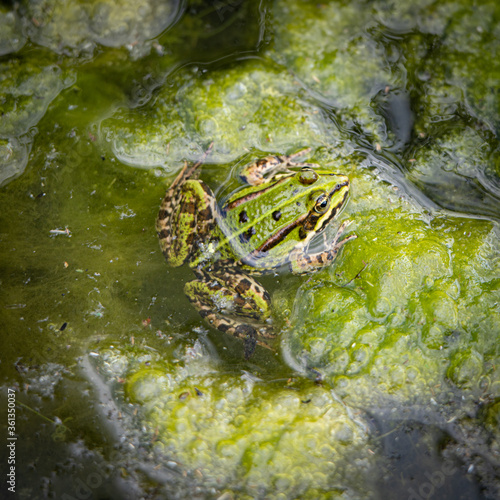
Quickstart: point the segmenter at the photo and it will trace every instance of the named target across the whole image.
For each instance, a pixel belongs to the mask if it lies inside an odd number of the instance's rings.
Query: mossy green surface
[[[299,288],[291,321],[292,327],[286,341],[290,356],[306,370],[308,365],[326,373],[335,386],[348,383],[342,390],[342,395],[356,403],[380,396],[379,392],[399,395],[408,401],[428,397],[437,385],[451,383],[459,389],[467,388],[478,395],[487,384],[489,397],[498,398],[499,385],[485,383],[499,379],[495,362],[500,329],[500,318],[498,308],[498,264],[497,227],[486,221],[472,223],[466,219],[437,217],[429,224],[406,213],[402,225],[395,209],[389,228],[387,221],[373,221],[372,227],[345,249],[342,264],[335,269],[335,279],[315,278]],[[371,250],[375,250],[369,258],[363,258]],[[381,239],[380,233],[392,237]],[[474,374],[465,375],[474,368]]]
[[[167,2],[145,1],[139,5],[135,2],[127,0],[111,2],[96,0],[71,2],[43,0],[21,2],[20,10],[24,15],[26,31],[34,42],[56,52],[75,56],[92,54],[98,44],[109,47],[126,47],[133,57],[145,56],[152,49],[149,40],[158,36],[175,20],[178,13],[179,3],[174,0]]]
[[[0,144],[2,385],[17,388],[19,415],[19,457],[32,456],[33,467],[18,466],[23,498],[81,493],[75,474],[95,497],[120,497],[125,490],[135,497],[210,498],[377,498],[390,493],[404,499],[428,481],[426,473],[460,462],[455,473],[434,493],[442,498],[496,496],[500,483],[494,464],[499,461],[500,211],[499,151],[498,5],[492,1],[476,6],[469,2],[312,2],[278,0],[262,4],[232,1],[221,4],[147,2],[139,13],[132,2],[23,2],[0,10],[0,55]],[[356,233],[331,266],[311,276],[270,275],[261,280],[272,296],[274,325],[279,336],[277,353],[259,350],[245,362],[241,343],[208,328],[180,291],[192,275],[189,269],[166,267],[153,226],[161,197],[185,161],[197,161],[212,141],[214,145],[201,174],[220,199],[239,185],[238,172],[245,163],[265,154],[287,154],[311,146],[307,159],[351,178],[350,200],[328,233],[333,237],[337,223],[350,219],[349,233]],[[402,439],[414,421],[424,426],[411,450],[386,445],[393,432]],[[87,480],[98,455],[112,471],[94,488]]]
[[[344,498],[362,498],[369,494],[371,481],[360,480],[374,472],[374,455],[367,450],[368,435],[367,428],[330,390],[298,380],[280,381],[269,384],[247,372],[239,375],[221,373],[219,365],[207,354],[198,341],[178,357],[171,358],[174,363],[168,363],[158,354],[140,350],[103,350],[98,360],[100,373],[112,379],[120,376],[115,367],[126,365],[130,373],[125,384],[125,396],[128,400],[141,405],[145,416],[144,423],[153,434],[152,447],[160,463],[170,459],[178,467],[188,466],[194,474],[192,481],[218,490],[222,485],[245,498],[281,497],[286,498],[330,498],[332,484],[345,484]]]

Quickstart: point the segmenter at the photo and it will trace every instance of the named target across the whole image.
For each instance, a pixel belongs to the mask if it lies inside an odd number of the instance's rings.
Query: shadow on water
[[[386,407],[371,408],[366,413],[374,440],[383,458],[377,485],[378,498],[407,500],[437,499],[482,500],[498,498],[498,485],[499,463],[495,448],[491,443],[495,442],[494,429],[497,424],[499,402],[485,400],[464,412],[461,417],[447,415],[447,410],[435,405],[398,407],[389,403]],[[456,393],[457,401],[461,399],[460,393]]]
[[[374,416],[374,424],[378,431],[378,441],[382,449],[382,454],[386,462],[386,468],[378,482],[378,489],[380,498],[407,500],[438,499],[475,500],[485,500],[489,496],[484,496],[474,474],[467,474],[467,467],[447,449],[450,444],[456,443],[449,433],[437,426],[410,419],[406,420],[392,419],[386,415]]]

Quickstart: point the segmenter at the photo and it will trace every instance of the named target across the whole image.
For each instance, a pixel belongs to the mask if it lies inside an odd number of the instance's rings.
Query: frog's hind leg
[[[177,267],[186,262],[191,255],[196,238],[202,238],[213,229],[215,214],[215,200],[213,194],[208,186],[198,179],[200,167],[212,149],[212,142],[199,161],[191,166],[186,162],[180,172],[167,191],[161,204],[156,223],[156,227],[162,251],[170,265]]]
[[[185,292],[191,302],[206,322],[220,331],[239,338],[244,342],[245,359],[248,359],[253,353],[257,344],[272,350],[270,343],[275,336],[270,326],[263,324],[270,316],[270,298],[264,288],[256,281],[247,275],[230,270],[220,270],[209,273],[199,269],[195,273],[199,279],[186,283]]]
[[[188,261],[195,247],[196,239],[201,240],[212,231],[215,222],[215,200],[208,186],[199,180],[188,179],[176,190],[170,189],[162,202],[156,223],[156,227],[162,251],[171,266],[177,267]]]

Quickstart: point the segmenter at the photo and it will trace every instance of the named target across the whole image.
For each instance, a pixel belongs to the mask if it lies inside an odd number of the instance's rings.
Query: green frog
[[[349,177],[321,170],[317,164],[298,162],[297,158],[309,152],[310,148],[288,156],[269,156],[247,165],[239,176],[248,186],[236,190],[220,205],[211,189],[199,178],[200,168],[210,151],[211,145],[202,159],[190,167],[187,162],[168,190],[161,205],[156,225],[162,251],[169,265],[175,267],[188,263],[197,278],[185,284],[184,290],[191,303],[212,327],[243,340],[245,356],[248,360],[258,345],[272,349],[272,340],[275,336],[271,322],[271,302],[269,294],[252,276],[275,272],[284,268],[296,274],[308,273],[330,264],[346,242],[355,238],[354,234],[341,238],[350,221],[343,221],[332,241],[326,242],[324,230],[339,213],[346,203],[349,190]]]

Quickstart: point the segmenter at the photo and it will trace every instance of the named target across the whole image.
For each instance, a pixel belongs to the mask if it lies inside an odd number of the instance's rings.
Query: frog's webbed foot
[[[326,250],[314,253],[309,253],[301,249],[292,251],[290,258],[290,265],[293,273],[298,274],[313,271],[330,264],[336,257],[342,246],[349,241],[357,238],[357,234],[352,234],[341,240],[340,238],[346,229],[352,222],[352,221],[345,220],[340,226],[333,240],[328,246]]]
[[[195,270],[198,279],[185,284],[185,292],[191,302],[206,322],[220,331],[239,338],[244,341],[245,358],[247,359],[254,353],[257,344],[272,350],[270,342],[275,336],[272,332],[272,328],[264,323],[270,316],[270,298],[267,292],[259,283],[249,276],[218,265],[215,271]]]

